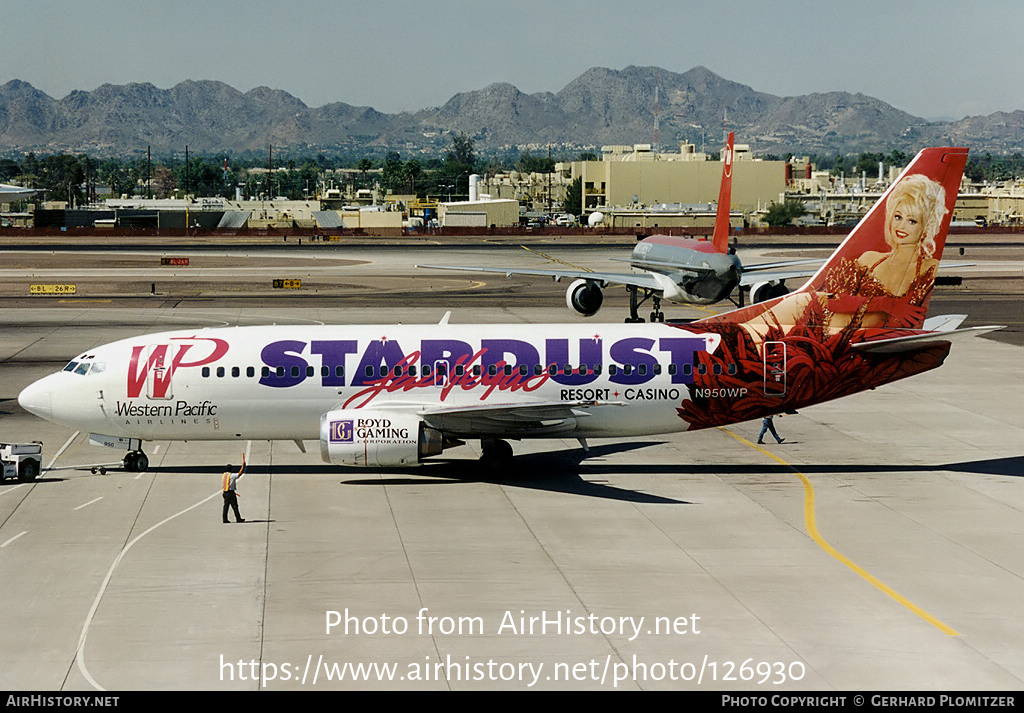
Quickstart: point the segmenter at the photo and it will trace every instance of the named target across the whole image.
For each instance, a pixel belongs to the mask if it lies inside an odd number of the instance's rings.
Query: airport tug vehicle
[[[23,483],[35,480],[41,472],[42,454],[42,442],[37,442],[20,444],[0,443],[0,463],[2,463],[2,479],[16,478]]]

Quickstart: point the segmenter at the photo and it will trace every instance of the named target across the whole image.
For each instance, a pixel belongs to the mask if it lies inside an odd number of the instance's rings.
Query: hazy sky
[[[221,80],[244,92],[261,85],[285,90],[314,107],[337,101],[394,112],[441,105],[457,92],[483,88],[494,81],[510,82],[525,92],[556,91],[590,67],[658,66],[679,73],[701,64],[725,78],[771,94],[784,96],[839,90],[865,93],[924,118],[952,118],[1024,108],[1024,16],[1019,0],[906,1],[902,0],[723,0],[709,1],[491,0],[391,0],[275,2],[203,0],[0,0],[0,84],[17,77],[58,99],[75,89],[92,90],[104,83],[149,82],[164,89],[187,79]]]

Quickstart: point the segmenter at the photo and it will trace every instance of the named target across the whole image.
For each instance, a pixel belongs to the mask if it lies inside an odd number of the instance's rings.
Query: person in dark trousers
[[[763,438],[766,432],[769,432],[774,436],[778,443],[782,443],[785,439],[779,436],[775,428],[773,420],[775,415],[770,415],[762,419],[762,428],[758,437],[757,444],[763,444]]]
[[[228,514],[229,506],[233,509],[236,521],[240,523],[245,521],[240,515],[238,506],[237,495],[237,480],[243,474],[245,467],[245,457],[243,453],[242,458],[242,465],[237,473],[233,472],[233,466],[228,464],[223,475],[222,485],[223,491],[223,509],[222,518],[224,523],[229,523]]]

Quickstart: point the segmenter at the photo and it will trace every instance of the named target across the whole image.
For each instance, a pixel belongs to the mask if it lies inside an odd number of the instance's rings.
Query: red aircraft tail
[[[728,252],[729,223],[732,175],[734,152],[734,132],[729,132],[724,155],[723,170],[717,207],[716,217],[712,239],[713,245],[716,251],[723,254]]]
[[[929,148],[921,151],[841,244],[829,259],[805,285],[793,293],[704,320],[708,323],[727,322],[744,324],[765,337],[769,330],[787,332],[797,325],[803,325],[823,335],[851,329],[874,328],[901,328],[920,329],[923,324],[935,276],[946,238],[967,157],[967,148]]]

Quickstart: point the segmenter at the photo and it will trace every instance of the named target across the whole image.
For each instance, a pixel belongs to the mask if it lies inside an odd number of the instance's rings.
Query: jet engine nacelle
[[[784,283],[777,281],[767,281],[765,282],[755,283],[750,290],[750,299],[751,303],[757,303],[788,294],[791,291],[786,287]]]
[[[422,458],[442,453],[443,448],[443,438],[440,432],[428,426],[416,415],[393,411],[364,409],[342,409],[329,412],[321,416],[320,429],[321,454],[324,461],[333,464],[366,467],[391,466],[410,466],[418,464]]]
[[[593,316],[600,308],[603,302],[603,291],[597,283],[583,279],[578,279],[569,285],[566,295],[566,303],[570,310],[586,317]]]

